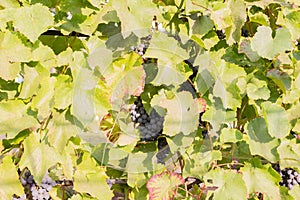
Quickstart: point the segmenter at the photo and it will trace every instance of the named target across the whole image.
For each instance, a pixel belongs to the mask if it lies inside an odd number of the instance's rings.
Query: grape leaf
[[[13,138],[21,131],[28,128],[37,126],[38,124],[37,120],[28,114],[28,106],[23,103],[22,101],[18,100],[10,100],[8,101],[4,101],[0,102],[0,119],[1,123],[0,130],[1,133],[7,133],[7,137],[9,138]]]
[[[261,26],[257,28],[257,31],[255,35],[251,44],[252,49],[258,53],[261,57],[269,59],[273,59],[276,55],[284,52],[288,50],[292,50],[293,48],[293,44],[291,40],[291,34],[290,34],[288,29],[284,28],[279,28],[281,29],[276,30],[276,34],[274,38],[272,38],[272,31],[270,27],[262,26]]]
[[[97,37],[90,37],[87,43],[87,46],[89,50],[89,55],[87,59],[88,62],[90,66],[93,69],[97,67],[98,67],[99,70],[101,74],[104,74],[107,69],[107,67],[109,67],[112,61],[112,52],[108,49],[106,48],[105,43],[105,42],[101,40]]]
[[[247,15],[245,11],[246,9],[246,5],[244,1],[236,0],[230,0],[228,5],[230,10],[230,15],[232,19],[232,25],[231,32],[230,36],[227,41],[230,45],[234,43],[239,41],[241,36],[241,29],[244,24],[244,23],[246,20]]]
[[[30,170],[33,175],[35,180],[38,184],[39,185],[46,172],[47,172],[49,168],[60,162],[61,158],[61,157],[56,151],[53,147],[51,147],[44,143],[40,143],[39,140],[39,136],[37,133],[33,133],[25,139],[23,143],[24,147],[24,152],[19,163],[21,168],[25,168],[26,166]]]
[[[54,94],[54,107],[58,108],[59,109],[63,109],[67,108],[71,103],[72,105],[73,95],[73,88],[74,86],[71,77],[67,75],[60,75],[55,78],[57,79],[55,83]]]
[[[38,110],[38,114],[37,118],[41,121],[46,118],[50,114],[53,104],[54,86],[55,78],[51,77],[47,77],[39,81],[43,82],[42,83],[36,95],[33,99],[31,104],[32,108],[34,108]]]
[[[47,137],[48,135],[48,140],[51,145],[52,146],[56,148],[58,152],[63,152],[66,145],[70,137],[75,136],[76,136],[78,127],[77,127],[70,122],[68,118],[69,118],[73,119],[65,112],[61,113],[53,112],[52,117],[54,118],[53,119],[48,126],[49,131],[48,132]]]
[[[54,21],[53,22],[53,17],[50,12],[48,8],[40,4],[36,4],[26,7],[16,8],[13,18],[13,22],[15,27],[22,33],[27,37],[28,37],[30,41],[35,42],[41,34],[47,30],[47,29],[53,25]]]
[[[270,200],[277,199],[280,195],[278,185],[279,180],[280,182],[280,178],[279,174],[275,173],[270,173],[270,170],[274,171],[271,167],[270,165],[261,166],[261,164],[257,166],[258,165],[251,165],[250,163],[246,163],[245,166],[240,169],[243,175],[243,178],[246,184],[247,188],[248,194],[255,192],[259,192],[263,193],[265,198]]]
[[[237,129],[223,128],[221,131],[220,140],[223,144],[224,143],[230,142],[235,143],[242,140],[243,136],[242,138],[242,133]]]
[[[94,98],[94,89],[97,83],[96,77],[93,74],[93,72],[85,68],[82,68],[78,73],[76,79],[74,83],[74,92],[73,97],[72,114],[80,120],[83,124],[85,126],[92,122],[95,117]]]
[[[256,52],[252,50],[251,45],[251,41],[246,39],[245,39],[241,41],[238,52],[240,53],[244,53],[249,59],[251,62],[255,62],[259,60],[260,57],[259,56]]]
[[[297,143],[295,139],[291,140],[283,139],[280,145],[277,149],[280,157],[280,164],[281,168],[289,167],[293,166],[299,168],[300,168],[300,161],[299,157],[300,151],[300,145],[298,144]]]
[[[105,173],[105,168],[98,166],[96,166],[96,162],[90,157],[89,157],[87,153],[84,153],[82,160],[82,162],[78,165],[74,175],[74,190],[81,192],[88,193],[92,196],[97,198],[98,199],[111,199],[113,196],[112,192],[110,191],[109,187],[106,182],[107,176]]]
[[[193,25],[192,28],[192,30],[193,34],[201,36],[206,34],[207,33],[213,28],[214,24],[212,20],[211,20],[209,16],[205,15],[201,15],[201,16],[198,17],[200,18],[196,18],[196,20]]]
[[[267,72],[267,77],[273,80],[280,88],[284,93],[291,88],[291,80],[290,76],[286,73],[285,72],[281,72],[277,69],[272,69]]]
[[[30,48],[26,47],[19,38],[15,35],[8,31],[6,32],[0,32],[0,53],[1,51],[0,58],[0,77],[5,80],[13,80],[21,70],[21,67],[19,62],[27,62],[31,60],[32,56]]]
[[[44,78],[49,76],[49,72],[42,66],[39,64],[37,64],[34,68],[30,67],[27,65],[25,65],[24,74],[24,80],[19,97],[23,99],[29,98],[36,94],[39,88],[41,82]]]
[[[168,97],[162,92],[159,93],[159,95],[154,96],[151,102],[151,106],[154,107],[159,106],[167,109],[167,114],[165,117],[163,133],[170,136],[173,136],[181,132],[185,135],[187,135],[196,130],[198,125],[199,111],[199,107],[198,100],[193,98],[190,92],[182,91],[184,92],[176,93],[172,99],[168,99]]]
[[[188,59],[188,54],[185,49],[179,46],[178,41],[174,39],[176,38],[170,37],[169,37],[164,33],[159,32],[155,32],[152,37],[150,45],[145,54],[144,57],[155,58],[156,58],[163,63],[169,64],[171,66],[175,66],[179,63],[186,59]]]
[[[1,164],[0,165],[0,180],[1,178],[0,187],[0,194],[1,198],[6,199],[12,199],[13,194],[16,194],[20,196],[23,194],[23,188],[19,180],[19,177],[17,172],[16,167],[13,162],[11,156],[5,156],[3,159]]]
[[[279,145],[279,140],[269,135],[266,123],[264,119],[262,118],[257,118],[253,120],[246,124],[245,129],[249,137],[249,141],[248,141],[250,149],[252,155],[260,155],[273,162],[279,161],[279,157],[276,149]]]
[[[277,104],[276,104],[269,102],[264,102],[262,105],[263,114],[267,125],[269,134],[274,137],[278,138],[282,138],[288,135],[290,131],[288,116],[284,108],[283,108]]]
[[[184,183],[184,179],[178,174],[174,173],[162,172],[164,173],[154,175],[148,180],[147,184],[147,188],[149,192],[149,196],[150,200],[173,199],[172,198],[176,195],[178,186]]]
[[[150,34],[150,29],[152,26],[152,20],[155,15],[158,19],[162,19],[161,14],[159,10],[154,3],[150,0],[138,1],[125,0],[123,1],[113,0],[109,2],[112,6],[117,12],[118,17],[120,18],[122,30],[122,34],[124,38],[128,37],[133,31],[137,36],[141,37]]]
[[[123,97],[129,98],[129,95],[139,96],[142,92],[144,90],[145,78],[145,72],[141,66],[137,67],[135,67],[128,71],[122,76],[120,76],[118,82],[115,82],[113,87],[112,85],[113,90],[110,99],[114,109],[118,108],[119,109],[124,103]]]
[[[234,200],[247,199],[247,189],[244,181],[242,178],[242,174],[236,173],[238,172],[223,170],[218,168],[218,169],[213,170],[206,174],[205,174],[204,178],[205,180],[209,179],[212,180],[212,185],[217,187],[217,188],[214,192],[214,198],[212,199],[218,200],[229,199]]]

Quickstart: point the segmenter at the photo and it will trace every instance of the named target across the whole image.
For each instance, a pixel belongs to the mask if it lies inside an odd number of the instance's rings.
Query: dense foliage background
[[[69,199],[73,200],[92,199],[219,199],[300,199],[300,147],[299,143],[300,125],[300,53],[299,49],[300,27],[300,1],[275,1],[235,0],[223,1],[201,0],[23,0],[0,0],[0,195],[1,199],[34,199],[35,194],[28,185],[46,193],[45,199]],[[148,115],[152,109],[164,117],[163,129],[158,138],[149,141],[141,140],[140,129],[132,120],[130,111],[138,95]],[[164,159],[160,160],[161,151]]]

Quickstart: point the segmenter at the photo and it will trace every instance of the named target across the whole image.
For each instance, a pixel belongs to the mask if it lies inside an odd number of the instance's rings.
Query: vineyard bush
[[[149,200],[210,200],[253,200],[300,199],[300,49],[300,1],[212,0],[0,0],[0,199],[9,200],[59,199],[80,200],[94,199],[105,200],[114,199]]]

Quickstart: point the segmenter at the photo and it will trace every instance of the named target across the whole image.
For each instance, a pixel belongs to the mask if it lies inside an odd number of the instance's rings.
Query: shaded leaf
[[[269,135],[267,127],[265,120],[262,118],[257,118],[253,120],[246,124],[245,129],[249,137],[249,141],[248,141],[250,149],[252,155],[259,155],[273,162],[279,161],[279,157],[276,148],[280,145],[279,140]]]

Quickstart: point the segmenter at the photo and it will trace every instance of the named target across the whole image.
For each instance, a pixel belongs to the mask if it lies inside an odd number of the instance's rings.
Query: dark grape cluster
[[[242,28],[241,35],[244,37],[249,37],[250,35],[249,31],[246,29]]]
[[[292,187],[298,184],[300,184],[300,174],[298,172],[291,168],[287,168],[280,170],[279,174],[280,174],[282,179],[279,184],[282,186],[284,186],[290,189],[292,189]]]
[[[131,119],[134,123],[139,124],[139,128],[141,136],[141,140],[144,141],[152,141],[156,139],[161,133],[163,128],[164,118],[157,113],[155,109],[152,109],[149,116],[148,114],[144,108],[140,97],[138,97],[135,101],[130,110]]]
[[[52,188],[52,187],[56,185],[56,182],[52,180],[48,174],[49,173],[46,173],[42,180],[41,184],[42,185],[38,186],[37,185],[32,174],[31,174],[29,170],[26,170],[24,174],[20,177],[20,181],[22,185],[24,188],[25,193],[23,196],[19,197],[13,197],[12,200],[23,200],[27,199],[32,200],[50,200],[51,198],[49,194],[49,192]]]
[[[170,149],[169,146],[165,137],[159,137],[158,139],[157,148],[158,146],[158,151],[156,155],[157,161],[157,163],[165,164],[166,159],[168,158],[171,152],[170,153]]]
[[[140,39],[140,45],[139,43],[137,47],[132,46],[131,49],[132,50],[136,52],[141,56],[143,56],[148,48],[150,44],[150,41],[152,37],[151,33],[150,35],[143,37]]]
[[[226,38],[225,32],[222,30],[216,30],[216,33],[219,39],[222,40]]]

